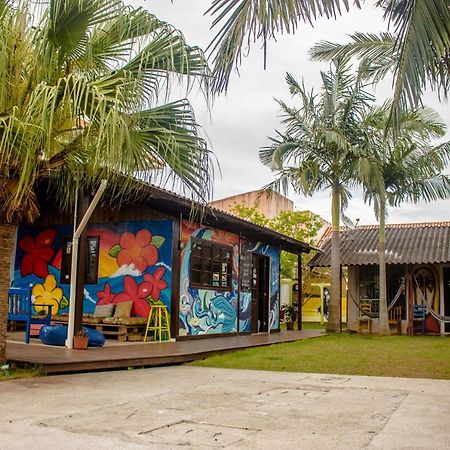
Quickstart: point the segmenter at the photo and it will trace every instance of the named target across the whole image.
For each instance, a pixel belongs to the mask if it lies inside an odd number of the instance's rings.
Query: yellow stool
[[[167,340],[171,340],[169,315],[167,309],[168,308],[164,305],[155,304],[151,306],[150,313],[149,313],[144,339],[145,343],[149,332],[153,331],[154,335],[154,341],[157,341],[157,336],[160,343],[162,340],[162,334],[163,332],[167,333]]]

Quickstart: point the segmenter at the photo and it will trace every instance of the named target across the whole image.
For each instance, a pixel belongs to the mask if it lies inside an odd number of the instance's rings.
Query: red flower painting
[[[116,294],[112,293],[110,284],[107,281],[104,286],[104,290],[102,291],[98,291],[97,294],[98,299],[97,305],[101,305],[113,303],[116,296]]]
[[[139,230],[135,236],[132,232],[127,232],[121,235],[120,240],[120,250],[117,256],[117,262],[119,266],[128,265],[133,264],[136,269],[142,274],[149,266],[155,265],[158,260],[158,251],[156,246],[152,244],[152,234],[147,230]]]
[[[52,245],[57,234],[56,230],[52,229],[44,230],[34,239],[30,236],[26,236],[18,242],[18,247],[26,253],[22,260],[20,271],[22,277],[33,274],[40,278],[44,278],[49,274],[48,267],[50,261],[54,255],[54,251]]]
[[[146,281],[143,282],[138,285],[134,278],[128,275],[124,276],[124,291],[116,295],[113,301],[114,304],[127,301],[133,301],[133,307],[131,313],[133,315],[138,315],[144,317],[148,317],[150,310],[150,305],[146,298],[150,295],[152,288],[152,284]]]
[[[152,285],[151,291],[151,295],[154,300],[158,300],[160,296],[161,291],[165,289],[168,285],[166,281],[162,277],[164,276],[166,269],[163,267],[159,267],[154,274],[144,274],[144,281]]]

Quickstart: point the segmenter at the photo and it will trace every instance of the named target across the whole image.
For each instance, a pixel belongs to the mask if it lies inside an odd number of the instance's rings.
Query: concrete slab
[[[436,380],[346,376],[217,369],[183,366],[171,367],[59,376],[36,379],[27,379],[0,383],[0,448],[5,449],[43,449],[63,447],[67,449],[153,448],[158,449],[184,448],[301,449],[450,449],[450,381]]]

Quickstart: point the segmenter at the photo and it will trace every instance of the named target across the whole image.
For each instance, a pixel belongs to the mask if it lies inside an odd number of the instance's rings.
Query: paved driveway
[[[346,376],[216,369],[180,366],[172,367],[48,377],[0,383],[0,449],[64,449],[199,448],[292,449],[386,449],[390,448],[431,449],[450,448],[450,381]]]

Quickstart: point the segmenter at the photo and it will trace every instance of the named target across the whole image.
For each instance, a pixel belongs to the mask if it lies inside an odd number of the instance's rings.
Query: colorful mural
[[[278,330],[280,326],[279,316],[280,300],[280,281],[279,277],[280,257],[280,251],[278,248],[258,242],[242,241],[241,244],[243,250],[249,252],[266,256],[270,258],[270,280],[269,284],[270,314],[270,330]],[[241,292],[240,299],[240,321],[239,328],[240,332],[251,332],[251,294],[247,293]]]
[[[182,244],[180,286],[179,336],[237,332],[238,276],[239,237],[231,233],[203,227],[183,219],[182,228]],[[198,289],[190,286],[190,274],[191,236],[231,246],[233,246],[231,291],[207,289]]]
[[[119,222],[102,225],[92,225],[88,227],[88,237],[97,238],[94,243],[95,256],[94,261],[99,263],[93,270],[97,275],[95,283],[86,282],[84,292],[84,313],[93,313],[96,304],[118,303],[125,301],[133,301],[132,315],[148,316],[151,301],[163,301],[170,313],[171,299],[171,290],[172,244],[173,225],[171,220],[156,220],[150,221]],[[53,314],[68,313],[70,287],[67,272],[63,267],[71,257],[63,253],[71,246],[67,244],[73,232],[73,225],[59,225],[46,228],[27,226],[20,227],[18,231],[17,248],[13,281],[14,287],[31,287],[35,304],[52,305]],[[36,307],[37,312],[43,307]]]

